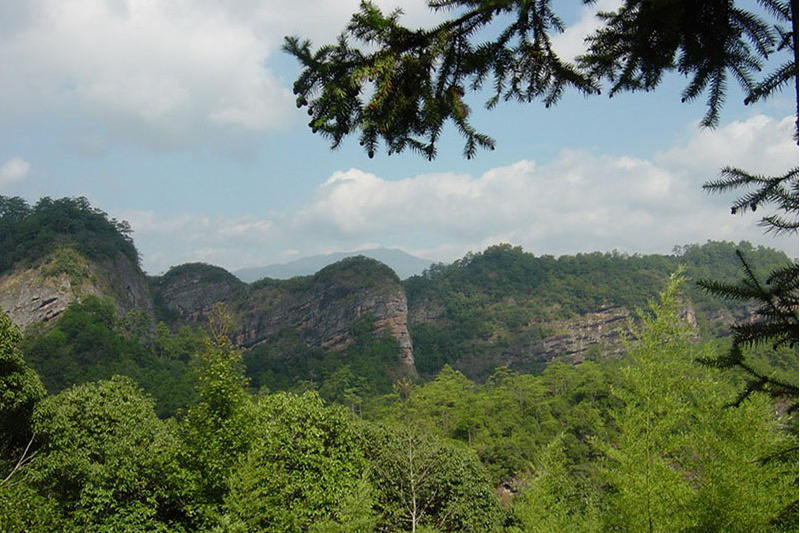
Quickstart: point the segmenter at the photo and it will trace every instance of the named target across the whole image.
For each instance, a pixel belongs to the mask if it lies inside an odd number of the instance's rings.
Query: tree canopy
[[[17,264],[38,260],[65,246],[74,248],[90,259],[114,259],[121,253],[135,264],[139,265],[139,254],[134,245],[129,224],[109,217],[105,212],[92,206],[85,197],[52,199],[48,197],[42,198],[32,207],[23,198],[0,196],[0,274]]]
[[[540,101],[548,107],[556,103],[568,88],[590,95],[654,90],[669,72],[678,72],[688,80],[680,98],[685,101],[705,97],[707,110],[702,122],[704,126],[716,126],[731,82],[739,84],[746,94],[745,104],[768,98],[792,82],[797,92],[797,49],[798,15],[795,1],[759,0],[756,4],[729,0],[671,0],[665,1],[625,0],[617,11],[598,13],[603,25],[585,38],[587,52],[574,60],[558,56],[552,37],[566,28],[551,0],[428,0],[429,9],[453,15],[432,28],[410,28],[402,25],[400,9],[387,14],[366,0],[335,43],[313,49],[311,42],[295,36],[286,38],[284,49],[301,63],[302,70],[294,86],[298,107],[307,107],[312,131],[330,139],[334,148],[347,136],[355,133],[370,158],[382,142],[389,154],[411,149],[433,160],[443,126],[451,121],[465,139],[464,156],[473,157],[479,147],[493,149],[495,140],[471,126],[467,93],[488,90],[488,109],[503,100]],[[786,57],[777,67],[764,71],[777,54]]]

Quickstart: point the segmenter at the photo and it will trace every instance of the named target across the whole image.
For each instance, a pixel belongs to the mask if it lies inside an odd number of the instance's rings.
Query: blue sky
[[[733,197],[710,197],[701,190],[701,184],[729,164],[764,173],[780,173],[797,163],[797,148],[792,139],[794,104],[790,91],[759,106],[743,107],[741,95],[732,90],[719,127],[712,131],[696,127],[704,111],[702,103],[680,104],[681,79],[671,77],[657,93],[588,98],[568,93],[556,108],[511,103],[487,113],[475,100],[475,124],[498,141],[498,148],[468,161],[461,157],[461,139],[450,131],[432,163],[411,154],[367,158],[354,141],[335,151],[307,129],[305,111],[296,109],[290,88],[299,66],[279,50],[284,34],[300,34],[319,44],[332,40],[359,4],[354,0],[30,0],[0,3],[0,194],[21,196],[34,203],[39,197],[84,196],[112,216],[130,221],[147,272],[155,274],[187,261],[204,261],[231,269],[289,261],[306,255],[391,246],[434,261],[449,261],[497,242],[509,242],[539,255],[595,251],[670,252],[674,245],[711,240],[748,240],[798,254],[796,237],[763,236],[753,216],[730,216],[728,207]],[[595,23],[591,12],[576,0],[560,2],[569,29],[556,43],[566,57],[580,51],[583,36]],[[381,0],[380,6],[402,6],[409,25],[434,21],[422,2]],[[613,8],[616,0],[601,0],[594,8]]]

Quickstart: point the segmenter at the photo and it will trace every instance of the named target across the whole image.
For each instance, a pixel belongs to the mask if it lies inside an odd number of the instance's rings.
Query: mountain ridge
[[[252,267],[234,270],[231,273],[244,282],[251,283],[264,278],[279,279],[288,279],[299,276],[312,275],[327,266],[346,258],[360,255],[377,260],[388,266],[397,273],[401,280],[420,274],[434,262],[407,253],[395,248],[374,248],[347,252],[339,252],[309,256],[285,263],[279,263],[258,267]]]

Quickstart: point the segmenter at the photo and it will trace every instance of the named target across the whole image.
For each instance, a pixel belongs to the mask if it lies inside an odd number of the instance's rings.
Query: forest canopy
[[[114,259],[121,253],[136,265],[141,259],[132,239],[132,231],[128,223],[111,218],[103,211],[91,205],[86,197],[52,199],[46,196],[31,206],[23,198],[0,196],[0,273],[7,271],[19,263],[25,264],[41,259],[63,246],[68,246],[93,260]]]

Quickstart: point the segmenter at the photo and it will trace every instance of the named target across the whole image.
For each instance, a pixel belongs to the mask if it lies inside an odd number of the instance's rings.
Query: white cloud
[[[213,0],[26,0],[26,2],[0,2],[0,105],[20,121],[42,114],[80,121],[89,130],[100,128],[112,141],[122,139],[155,148],[191,147],[238,133],[255,133],[283,128],[296,120],[289,82],[274,72],[273,60],[288,33],[328,42],[335,37],[358,7],[358,0],[235,0],[220,2]],[[429,19],[424,1],[406,2],[410,22],[422,22]]]
[[[100,0],[40,0],[31,4],[26,17],[18,16],[19,22],[13,35],[0,40],[0,75],[5,80],[0,92],[0,104],[24,116],[41,112],[57,112],[67,117],[84,119],[103,125],[108,134],[130,137],[138,141],[170,146],[195,143],[200,137],[230,128],[242,130],[262,130],[285,126],[290,118],[291,94],[264,64],[278,45],[277,36],[264,34],[258,20],[232,19],[225,4],[195,0],[120,0],[115,2]]]
[[[571,60],[584,53],[586,49],[585,38],[601,27],[602,21],[595,15],[599,12],[607,12],[614,11],[620,7],[622,3],[620,0],[600,0],[589,5],[583,5],[580,9],[578,20],[568,26],[563,33],[555,35],[552,40],[554,48],[562,59]]]
[[[265,258],[261,250],[267,250],[280,239],[273,221],[252,216],[232,217],[211,217],[201,214],[186,213],[166,216],[150,211],[129,211],[120,213],[118,217],[129,222],[134,232],[135,241],[143,255],[145,270],[152,273],[162,272],[172,266],[186,262],[207,262],[231,269],[264,264]]]
[[[378,246],[398,247],[435,260],[451,261],[469,250],[478,251],[495,242],[510,242],[540,255],[613,250],[648,253],[669,252],[675,245],[716,240],[761,242],[796,254],[796,239],[765,238],[756,224],[758,217],[733,217],[729,213],[730,198],[713,199],[701,190],[702,183],[729,161],[757,171],[781,170],[796,164],[797,150],[791,139],[791,118],[779,122],[761,116],[733,123],[713,133],[699,131],[682,144],[648,159],[594,155],[584,150],[563,150],[555,160],[543,166],[527,160],[490,170],[479,177],[449,173],[421,175],[393,181],[356,169],[336,172],[316,190],[313,198],[303,207],[262,217],[217,218],[189,215],[162,219],[151,213],[137,213],[131,220],[138,242],[155,250],[174,249],[173,263],[205,258],[228,268],[268,264],[303,255]]]
[[[30,164],[26,161],[19,157],[13,157],[0,167],[0,186],[4,186],[16,182],[23,180],[29,172],[30,168]]]
[[[723,166],[731,166],[746,169],[751,172],[773,175],[781,174],[797,163],[797,145],[791,141],[794,130],[794,116],[789,116],[779,121],[764,115],[756,115],[745,120],[737,121],[717,130],[705,129],[692,131],[690,142],[658,154],[654,158],[657,163],[676,172],[700,174],[700,179],[704,181],[714,176]]]

